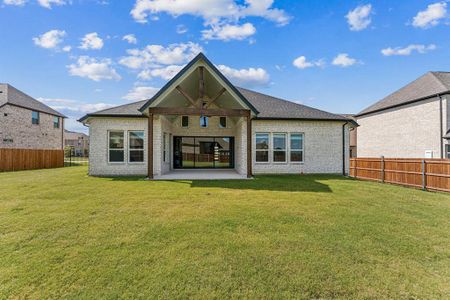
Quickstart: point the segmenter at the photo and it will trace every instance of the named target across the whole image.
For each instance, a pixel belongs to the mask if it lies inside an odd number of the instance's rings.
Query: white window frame
[[[254,141],[255,149],[255,163],[258,164],[269,164],[271,160],[270,160],[271,142],[271,134],[267,132],[256,132],[255,135],[255,143]],[[256,143],[258,134],[259,135],[267,135],[268,147],[268,149],[267,150],[259,149],[256,148],[257,142]],[[258,151],[263,152],[263,151],[267,152],[267,161],[257,161],[257,155],[256,155]]]
[[[303,132],[291,132],[289,135],[289,161],[294,164],[303,164],[305,160],[305,150],[304,152],[305,144],[305,136]],[[291,139],[292,135],[300,135],[302,138],[302,148],[300,149],[293,149],[292,147],[292,143]],[[302,153],[302,160],[300,161],[292,161],[291,158],[291,153],[292,151],[299,152],[301,151]]]
[[[124,164],[125,162],[125,147],[126,149],[125,143],[126,135],[124,130],[108,130],[107,148],[108,162],[110,164]],[[123,135],[123,148],[115,148],[111,149],[110,146],[110,134],[112,133],[122,133]],[[123,151],[123,161],[111,161],[110,158],[110,152],[111,150],[116,151]]]
[[[181,127],[182,128],[189,128],[190,122],[190,117],[185,115],[182,115],[180,119]],[[188,125],[187,126],[183,126],[183,118],[186,117],[187,117],[188,121]]]
[[[271,146],[272,158],[272,162],[275,164],[284,164],[288,162],[288,156],[287,158],[288,152],[288,144],[287,140],[288,134],[283,132],[276,132],[272,134],[272,139],[271,143],[272,147]],[[285,143],[284,141],[285,146],[284,150],[277,150],[273,147],[275,147],[275,143],[274,140],[276,135],[284,135],[284,137]],[[275,161],[275,155],[274,153],[275,151],[280,152],[284,151],[285,153],[285,160],[283,161]]]
[[[130,164],[141,164],[145,163],[145,131],[143,130],[129,130],[127,133],[127,142],[128,148],[127,155],[128,153],[127,162]],[[143,134],[143,138],[142,136],[143,141],[143,145],[142,149],[131,149],[130,144],[131,146],[130,140],[131,136],[130,132],[142,132]],[[130,152],[133,151],[142,151],[143,155],[143,161],[135,162],[131,162],[130,160],[131,156]]]

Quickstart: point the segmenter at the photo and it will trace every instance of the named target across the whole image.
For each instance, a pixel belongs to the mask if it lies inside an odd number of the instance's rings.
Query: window
[[[200,119],[200,127],[204,128],[208,127],[209,120],[207,116],[201,116]]]
[[[122,131],[116,131],[112,132],[113,131],[109,132],[109,162],[123,162],[124,160],[124,132]]]
[[[54,116],[53,119],[53,127],[56,128],[60,128],[60,118],[56,116]]]
[[[144,160],[144,131],[130,131],[129,134],[129,161],[130,163],[135,162],[143,162]]]
[[[187,116],[182,116],[182,127],[185,128],[189,127],[189,117]]]
[[[256,144],[255,142],[256,148],[256,162],[268,162],[269,160],[269,155],[268,157],[269,149],[269,134],[265,133],[256,133]]]
[[[450,158],[450,144],[446,145],[446,156],[449,160]]]
[[[226,128],[227,126],[227,118],[225,117],[220,117],[219,122],[219,127],[222,128]]]
[[[40,120],[40,117],[39,112],[35,111],[32,111],[32,124],[38,125]]]
[[[273,161],[276,162],[286,162],[286,134],[282,133],[275,133],[277,134],[273,134]]]
[[[167,158],[167,133],[163,133],[163,162],[166,162]]]
[[[291,134],[290,135],[290,161],[293,162],[303,162],[304,157],[303,156],[303,134],[299,133],[293,133]]]

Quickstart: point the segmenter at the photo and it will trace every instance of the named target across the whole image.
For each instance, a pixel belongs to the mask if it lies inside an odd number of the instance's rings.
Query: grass
[[[110,298],[257,298],[297,298],[448,299],[450,292],[450,195],[347,179],[337,176],[261,176],[249,181],[190,181],[164,182],[146,181],[141,178],[95,178],[86,176],[87,167],[72,167],[60,169],[18,172],[0,174],[0,298]]]

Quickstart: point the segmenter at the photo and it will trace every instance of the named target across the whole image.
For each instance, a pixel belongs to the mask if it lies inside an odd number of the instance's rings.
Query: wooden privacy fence
[[[450,192],[450,160],[446,159],[416,159],[386,158],[383,157],[379,158],[350,158],[350,176],[356,178],[403,185],[412,187],[421,188],[425,190],[430,190]]]
[[[9,171],[30,170],[34,169],[55,168],[64,166],[64,150],[46,150],[24,149],[12,149],[0,148],[0,172]]]

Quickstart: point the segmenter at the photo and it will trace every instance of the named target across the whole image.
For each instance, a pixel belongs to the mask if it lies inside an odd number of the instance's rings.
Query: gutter
[[[440,117],[439,115],[440,123],[440,158],[443,159],[444,157],[444,151],[443,146],[444,148],[443,139],[443,114],[442,116],[443,111],[442,96],[440,95],[438,95],[439,101],[439,107]]]
[[[342,170],[343,176],[346,176],[346,168],[345,159],[346,161],[345,152],[345,127],[348,123],[349,122],[345,122],[342,126]]]

